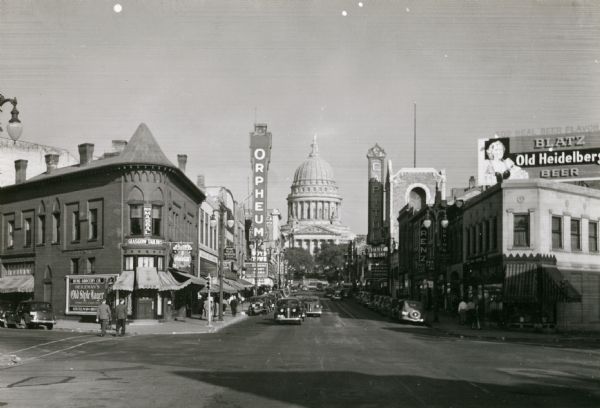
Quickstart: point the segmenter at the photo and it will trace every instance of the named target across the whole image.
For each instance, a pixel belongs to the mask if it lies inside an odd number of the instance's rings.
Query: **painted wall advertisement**
[[[563,128],[540,129],[539,134],[529,134],[524,136],[491,138],[478,140],[478,184],[490,186],[508,179],[521,179],[538,178],[553,179],[557,181],[568,181],[600,179],[600,131],[597,126],[583,127],[584,131],[577,131],[578,128]],[[564,133],[553,133],[559,130]]]
[[[118,275],[92,275],[66,275],[66,307],[65,314],[80,315],[95,315],[98,306],[103,298],[105,299],[109,290],[114,283]]]

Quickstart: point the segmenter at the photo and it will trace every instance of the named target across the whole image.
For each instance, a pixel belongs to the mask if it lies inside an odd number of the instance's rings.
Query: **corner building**
[[[19,300],[24,297],[51,302],[58,316],[91,314],[103,296],[113,301],[116,297],[127,298],[129,317],[136,319],[155,319],[168,316],[176,306],[176,292],[190,283],[178,281],[179,276],[168,267],[173,263],[171,245],[178,242],[189,243],[197,254],[198,244],[198,209],[206,195],[184,175],[186,155],[179,155],[179,167],[174,166],[166,157],[145,124],[141,124],[128,143],[122,141],[118,150],[93,160],[93,144],[79,144],[80,162],[76,165],[57,169],[55,155],[46,155],[47,171],[28,180],[21,162],[16,177],[17,183],[0,189],[0,293],[0,298]],[[80,276],[100,284],[86,289],[91,299],[73,298],[74,289],[67,290],[67,283]],[[193,257],[189,273],[197,275],[197,259]],[[23,282],[33,282],[33,292],[27,293]]]

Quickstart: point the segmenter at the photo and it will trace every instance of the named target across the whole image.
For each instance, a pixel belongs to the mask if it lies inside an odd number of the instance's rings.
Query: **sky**
[[[268,187],[269,208],[279,208],[287,222],[287,201],[295,169],[307,158],[314,133],[318,135],[319,155],[332,165],[343,202],[341,221],[359,235],[367,231],[367,150],[377,143],[385,150],[395,170],[414,166],[414,107],[416,103],[416,166],[447,170],[448,188],[467,186],[469,177],[477,173],[477,139],[528,129],[591,125],[600,123],[600,1],[362,0],[286,0],[219,0],[57,1],[0,0],[0,94],[17,98],[24,129],[21,140],[66,148],[77,156],[77,144],[94,143],[97,156],[111,149],[112,139],[130,139],[139,124],[145,122],[172,163],[177,164],[176,154],[188,154],[187,175],[195,182],[199,173],[205,176],[207,185],[226,185],[240,203],[248,196],[251,175],[249,137],[255,123],[266,123],[274,136]],[[7,124],[10,109],[4,109],[0,122]]]

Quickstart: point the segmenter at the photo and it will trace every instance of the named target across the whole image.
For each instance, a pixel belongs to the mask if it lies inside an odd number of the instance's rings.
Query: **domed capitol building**
[[[312,254],[325,243],[334,244],[346,243],[354,239],[356,235],[345,226],[341,224],[341,210],[342,198],[339,193],[331,165],[319,156],[316,134],[313,139],[312,149],[307,159],[296,169],[290,193],[287,198],[288,204],[288,223],[281,228],[283,234],[287,237],[290,247],[301,247],[306,249]]]

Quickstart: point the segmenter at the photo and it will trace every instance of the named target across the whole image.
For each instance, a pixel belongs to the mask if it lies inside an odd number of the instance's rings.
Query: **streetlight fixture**
[[[438,272],[439,265],[440,253],[442,249],[440,244],[444,244],[441,234],[442,230],[444,230],[448,227],[449,223],[447,218],[446,211],[443,207],[439,208],[428,208],[422,223],[423,227],[429,230],[433,226],[432,234],[428,235],[433,237],[433,244],[430,240],[430,245],[432,245],[433,251],[433,260],[433,271]],[[434,322],[438,322],[438,290],[437,277],[433,276],[433,296]],[[432,221],[430,213],[433,213],[434,220]]]
[[[223,319],[223,270],[225,238],[225,233],[224,229],[226,213],[224,206],[220,205],[219,211],[220,227],[218,230],[219,238],[219,248],[218,267],[219,289],[219,314],[218,318],[221,322]],[[214,210],[210,218],[210,224],[214,229],[217,225],[217,221]],[[232,228],[235,223],[235,219],[227,219],[227,227]]]
[[[23,126],[18,117],[19,112],[17,109],[17,98],[6,98],[0,93],[0,112],[2,111],[1,108],[5,103],[11,103],[13,107],[11,111],[11,118],[8,123],[7,128],[8,133],[14,143],[19,139],[21,135],[23,130]],[[0,125],[0,133],[3,129]]]

